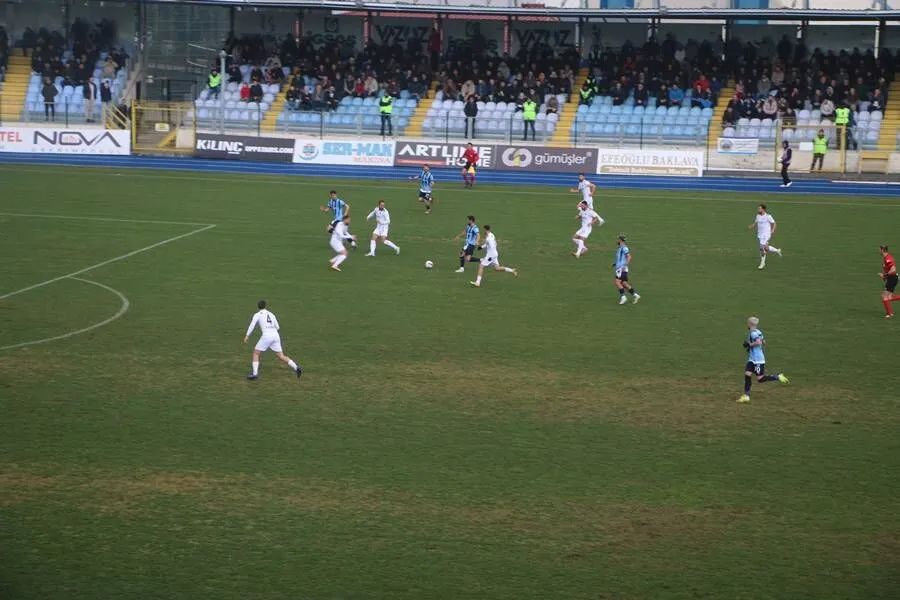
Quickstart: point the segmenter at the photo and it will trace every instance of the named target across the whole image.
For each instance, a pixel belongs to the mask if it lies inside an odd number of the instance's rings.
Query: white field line
[[[27,213],[12,213],[0,212],[0,217],[33,218],[92,221],[122,223],[173,225],[199,227],[207,225],[204,223],[155,220],[133,219],[84,216],[55,215],[49,214]]]
[[[601,178],[595,181],[601,193],[611,193],[626,192],[629,199],[642,198],[650,200],[658,200],[670,192],[701,192],[687,202],[740,203],[750,205],[756,202],[755,198],[723,197],[705,194],[707,192],[737,195],[746,194],[758,195],[770,192],[766,190],[753,189],[753,185],[743,185],[744,189],[727,192],[717,192],[714,183],[712,186],[700,184],[693,188],[672,187],[654,188],[650,191],[637,188],[604,188]],[[126,169],[133,172],[115,172],[116,175],[127,177],[182,181],[195,181],[230,185],[248,183],[248,179],[238,179],[239,175],[254,175],[253,184],[281,185],[304,186],[304,179],[313,178],[328,179],[322,176],[302,175],[289,176],[250,172],[242,173],[222,173],[225,177],[206,177],[186,175],[182,176],[147,173],[147,169]],[[789,205],[861,207],[900,209],[900,203],[892,198],[885,198],[885,203],[864,202],[806,201],[783,199],[793,193],[780,190],[777,175],[773,174],[771,191],[777,193],[769,202]],[[342,183],[339,187],[353,189],[411,191],[411,185],[356,184]],[[808,193],[817,196],[849,196],[848,192],[817,190]],[[484,190],[477,187],[464,192],[466,195],[497,194],[495,189]],[[516,196],[547,196],[547,192],[522,190],[516,192]],[[46,171],[35,169],[15,168],[17,172],[46,174]],[[439,193],[454,193],[453,188],[439,189]],[[497,186],[514,185],[503,183],[492,183],[483,185]],[[53,165],[70,168],[80,165],[71,165]],[[0,164],[0,171],[10,170]],[[448,183],[444,180],[437,183]],[[91,176],[96,174],[84,173]]]
[[[67,278],[74,278],[77,276],[101,267],[123,260],[181,239],[201,233],[216,227],[214,223],[193,230],[155,243],[133,251],[95,264],[76,271],[35,284],[20,289],[0,296],[1,300],[54,283]]]
[[[106,290],[114,294],[120,299],[121,303],[120,307],[116,313],[110,317],[86,327],[59,335],[47,338],[4,346],[0,346],[0,351],[32,346],[65,339],[79,335],[102,327],[120,318],[129,310],[130,304],[128,299],[119,291],[109,286],[93,281],[76,277],[68,277],[71,279],[96,286]]]

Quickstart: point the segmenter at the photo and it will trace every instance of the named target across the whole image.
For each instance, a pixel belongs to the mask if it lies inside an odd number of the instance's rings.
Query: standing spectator
[[[530,127],[533,142],[536,138],[535,127],[535,123],[537,112],[537,105],[531,97],[526,97],[522,105],[524,131],[523,134],[523,141],[527,141],[528,131]]]
[[[465,121],[465,136],[468,140],[471,130],[471,138],[476,138],[475,127],[475,123],[478,112],[478,108],[475,95],[470,95],[468,98],[464,107]]]
[[[433,25],[429,42],[429,49],[431,68],[432,71],[437,71],[439,66],[442,50],[442,33],[439,25],[436,21]]]
[[[104,63],[102,73],[102,77],[105,79],[114,79],[117,73],[118,67],[117,63],[111,58],[113,57],[108,57]]]
[[[813,140],[813,154],[812,163],[810,169],[811,172],[815,170],[816,162],[818,161],[820,173],[822,171],[824,159],[828,144],[828,140],[825,135],[824,129],[819,129],[817,135]]]
[[[94,122],[94,108],[98,90],[93,78],[91,76],[83,86],[83,96],[85,107],[85,119],[88,124]]]
[[[779,161],[781,165],[781,176],[783,180],[781,187],[790,187],[792,183],[788,173],[792,158],[792,150],[789,141],[785,140],[783,143],[783,150],[779,158]]]
[[[100,99],[102,106],[101,114],[106,118],[107,113],[109,109],[109,106],[112,100],[112,92],[109,81],[103,81],[100,88]]]
[[[381,136],[385,137],[385,125],[387,125],[389,136],[393,136],[392,125],[392,120],[393,98],[392,96],[385,94],[379,101],[379,107],[381,119]]]
[[[579,105],[585,105],[590,106],[592,103],[594,95],[594,90],[589,84],[587,80],[586,80],[579,91]]]
[[[211,71],[208,78],[208,85],[210,92],[208,97],[209,99],[218,98],[221,90],[222,77],[218,70],[214,68]]]
[[[46,78],[41,92],[44,100],[45,112],[45,121],[55,121],[55,99],[58,94],[58,90],[52,82],[50,78]]]

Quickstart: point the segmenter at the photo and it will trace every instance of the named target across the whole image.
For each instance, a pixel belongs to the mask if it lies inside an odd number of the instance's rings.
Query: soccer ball
[[[427,260],[424,265],[426,269],[430,269],[429,270],[433,268],[434,264],[431,260]]]

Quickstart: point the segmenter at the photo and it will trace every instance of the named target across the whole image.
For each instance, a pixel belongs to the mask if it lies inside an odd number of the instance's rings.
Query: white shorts
[[[345,249],[344,244],[340,242],[335,241],[331,241],[330,244],[331,248],[337,253],[342,253]]]
[[[592,226],[584,226],[577,231],[575,235],[583,239],[587,239],[591,235],[592,231]]]
[[[594,200],[593,202],[593,197],[588,197],[583,199],[583,201],[587,203],[589,209],[593,210]]]
[[[378,224],[373,232],[374,236],[387,238],[389,234],[389,224],[380,225]]]
[[[269,350],[276,352],[282,352],[282,349],[280,337],[278,333],[272,334],[263,334],[255,345],[255,350],[262,352]]]
[[[763,247],[767,246],[770,239],[770,237],[758,237],[759,247]]]
[[[482,267],[499,266],[500,264],[499,259],[499,255],[491,257],[487,256],[481,259],[480,263]]]

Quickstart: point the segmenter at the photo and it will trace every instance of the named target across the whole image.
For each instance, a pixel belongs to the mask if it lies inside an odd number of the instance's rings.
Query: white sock
[[[576,256],[580,256],[580,255],[584,250],[585,245],[584,244],[583,240],[579,238],[575,238],[575,240],[577,247],[576,252]]]
[[[376,241],[374,240],[370,240],[370,252],[371,254],[375,254],[376,245]]]
[[[384,240],[384,244],[395,251],[399,249],[397,245],[395,244],[390,240]]]
[[[770,252],[776,253],[776,254],[780,252],[781,251],[777,248],[772,246],[768,246],[767,249]]]
[[[343,262],[346,260],[347,255],[345,254],[338,254],[334,259],[333,265],[337,267],[338,266]]]
[[[508,273],[512,273],[514,270],[513,268],[505,267],[503,267],[503,270]]]
[[[291,359],[289,359],[287,364],[292,370],[296,371],[297,369],[297,364]]]
[[[258,375],[259,367],[259,361],[252,361],[251,366],[252,364],[252,373],[254,376]]]
[[[476,278],[476,284],[480,284],[483,276],[479,275]]]

